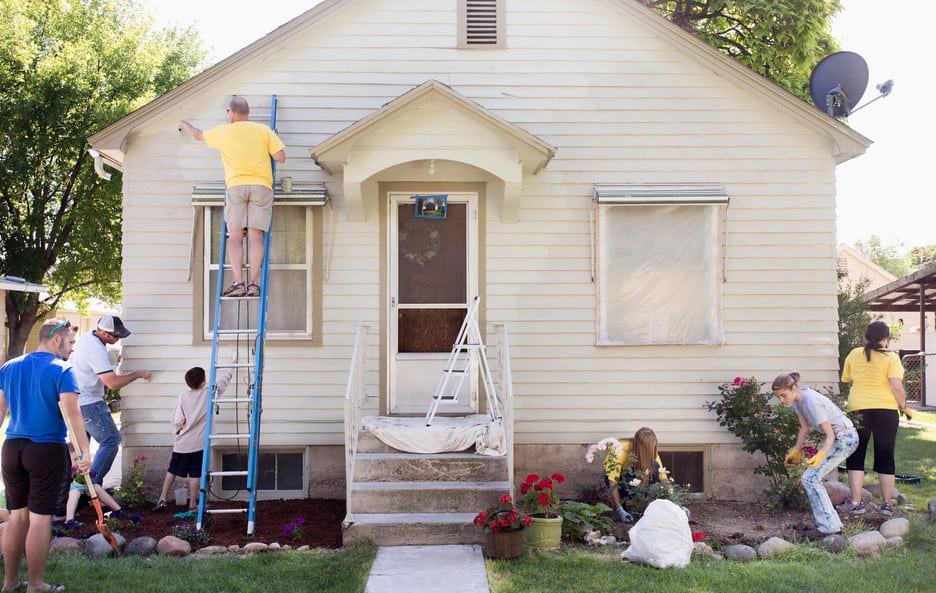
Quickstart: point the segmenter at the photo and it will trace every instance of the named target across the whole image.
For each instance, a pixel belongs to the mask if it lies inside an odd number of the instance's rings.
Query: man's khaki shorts
[[[252,228],[267,231],[271,220],[274,195],[272,189],[261,185],[242,185],[226,188],[226,202],[224,212],[225,221],[230,232],[246,228]]]

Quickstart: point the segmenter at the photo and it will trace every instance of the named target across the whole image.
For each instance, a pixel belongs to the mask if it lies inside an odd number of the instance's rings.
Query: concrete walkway
[[[490,593],[481,545],[430,545],[426,546],[396,546],[379,548],[366,585],[365,593],[436,593],[441,590],[447,593]]]

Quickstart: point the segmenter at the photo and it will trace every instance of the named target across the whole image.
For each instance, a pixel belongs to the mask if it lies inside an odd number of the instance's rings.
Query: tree
[[[872,320],[868,304],[861,298],[868,289],[871,280],[862,275],[856,282],[849,279],[847,271],[840,268],[837,272],[838,282],[838,309],[839,319],[838,323],[839,333],[839,369],[844,368],[844,360],[852,349],[864,344],[864,334]],[[840,383],[840,393],[847,394],[848,384]]]
[[[0,275],[18,276],[50,287],[49,297],[41,301],[35,293],[8,292],[6,301],[10,356],[21,354],[32,327],[67,297],[79,303],[91,295],[113,302],[120,299],[121,185],[119,173],[108,183],[95,174],[86,137],[189,78],[202,63],[205,53],[194,29],[155,30],[153,17],[134,0],[0,0],[0,130],[3,136],[0,157]]]
[[[902,277],[908,274],[910,270],[905,256],[900,253],[900,246],[892,244],[884,245],[879,236],[873,235],[866,241],[857,240],[853,246],[869,259],[895,276]]]
[[[842,9],[839,0],[640,0],[646,5],[657,11],[682,28],[697,35],[707,43],[739,61],[793,93],[810,102],[809,79],[812,69],[820,59],[838,49],[838,42],[832,37],[830,19]]]
[[[930,245],[926,246],[912,247],[909,252],[909,266],[911,267],[911,271],[916,271],[934,263],[936,263],[936,245]]]

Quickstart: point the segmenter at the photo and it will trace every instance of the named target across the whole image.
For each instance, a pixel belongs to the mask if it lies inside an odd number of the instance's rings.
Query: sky
[[[833,21],[833,33],[840,42],[842,49],[860,54],[869,66],[869,85],[847,124],[875,142],[864,155],[839,166],[837,170],[837,219],[838,241],[850,244],[877,235],[885,245],[897,246],[902,253],[914,246],[936,244],[936,208],[933,189],[928,189],[929,142],[936,141],[936,118],[927,114],[928,98],[936,98],[936,76],[925,48],[936,19],[936,0],[902,0],[898,3],[888,3],[881,0],[841,0],[845,10]],[[211,61],[217,61],[233,53],[317,4],[318,0],[277,0],[270,4],[255,5],[248,11],[234,10],[230,0],[146,0],[161,25],[196,26],[210,51]],[[874,86],[890,79],[894,81],[893,92],[869,104],[879,94]]]

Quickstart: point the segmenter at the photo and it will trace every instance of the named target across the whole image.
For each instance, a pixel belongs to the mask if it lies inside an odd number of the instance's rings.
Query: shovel
[[[97,514],[97,520],[96,525],[99,532],[110,544],[116,553],[118,550],[118,544],[116,539],[109,527],[105,522],[101,506],[96,491],[95,486],[91,478],[90,474],[85,474],[84,477],[89,496]],[[77,459],[82,460],[82,453],[78,447],[74,431],[69,418],[61,402],[59,402],[59,406],[66,425],[70,440],[74,444],[78,454]]]

